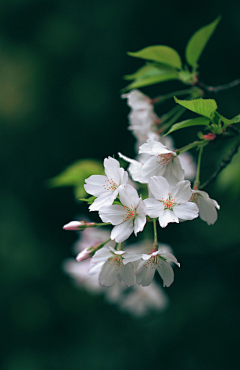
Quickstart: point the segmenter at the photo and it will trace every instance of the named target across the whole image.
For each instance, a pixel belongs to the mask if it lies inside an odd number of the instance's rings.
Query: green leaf
[[[216,101],[213,99],[202,99],[202,98],[191,100],[180,100],[175,97],[174,98],[175,102],[188,109],[198,114],[206,117],[211,118],[212,113],[216,111],[217,107]]]
[[[97,174],[104,174],[103,166],[101,162],[95,160],[88,159],[84,160],[79,160],[75,162],[58,175],[52,178],[47,181],[47,185],[52,188],[56,187],[60,187],[73,186],[74,188],[74,194],[76,199],[79,200],[79,198],[84,197],[86,194],[85,190],[83,186],[85,182],[85,179],[92,175]]]
[[[196,126],[201,125],[208,126],[211,120],[205,117],[198,117],[198,118],[186,120],[179,122],[173,125],[170,130],[169,130],[165,136],[172,132],[173,132],[180,129],[192,126]]]
[[[213,22],[208,25],[201,28],[193,34],[193,35],[188,42],[186,47],[185,54],[188,64],[194,67],[197,63],[207,43],[221,19],[221,16],[218,16]]]
[[[238,115],[233,118],[232,117],[232,121],[231,119],[232,123],[239,123],[240,121],[240,114]]]
[[[93,203],[96,198],[97,197],[93,196],[88,198],[84,198],[78,199],[83,202],[87,202],[89,205]]]
[[[141,51],[133,52],[128,52],[128,55],[139,58],[143,59],[150,60],[164,64],[180,70],[181,70],[182,66],[181,58],[180,57],[178,53],[172,48],[167,46],[161,45],[158,45],[154,46],[150,46],[140,50]]]
[[[173,72],[167,73],[163,73],[155,76],[149,77],[142,79],[136,80],[121,90],[121,92],[124,92],[132,89],[150,85],[176,79],[178,79],[178,75],[175,71]]]
[[[224,123],[224,127],[230,126],[229,125],[234,123],[233,120],[228,119],[223,116],[217,112],[215,112],[216,117],[217,117]]]

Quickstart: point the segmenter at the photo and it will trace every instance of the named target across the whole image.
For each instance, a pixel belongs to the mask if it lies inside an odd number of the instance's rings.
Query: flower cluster
[[[209,198],[208,194],[197,189],[198,181],[197,177],[193,190],[189,179],[196,175],[196,166],[191,166],[189,160],[185,171],[183,161],[179,157],[185,153],[181,154],[181,150],[174,150],[171,137],[160,137],[158,130],[161,121],[155,113],[151,99],[136,90],[134,90],[124,96],[132,110],[129,116],[130,128],[138,141],[138,153],[136,159],[131,159],[120,153],[119,157],[130,163],[128,171],[121,167],[120,163],[117,159],[110,157],[104,159],[105,175],[92,175],[86,179],[84,187],[86,192],[91,195],[89,211],[97,211],[102,223],[97,224],[90,222],[80,221],[71,222],[63,227],[67,230],[81,230],[103,225],[113,225],[109,236],[105,239],[86,246],[77,256],[77,261],[83,264],[87,261],[89,279],[97,274],[100,285],[109,287],[115,286],[117,282],[127,287],[148,286],[152,283],[156,269],[162,279],[164,287],[169,287],[174,281],[173,263],[180,267],[179,263],[172,253],[164,248],[158,243],[157,228],[165,228],[170,223],[178,223],[189,220],[195,220],[198,216],[210,225],[216,221],[219,204],[214,200]],[[152,222],[154,233],[151,249],[140,254],[122,247],[122,243],[128,240],[132,233],[136,236],[143,231],[147,222]],[[143,190],[145,196],[139,195],[138,189]],[[188,171],[188,178],[184,175]]]

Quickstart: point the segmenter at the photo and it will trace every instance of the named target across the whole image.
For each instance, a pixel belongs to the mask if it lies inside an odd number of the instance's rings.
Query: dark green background
[[[136,51],[148,45],[165,44],[177,49],[183,58],[186,43],[193,32],[222,14],[223,18],[200,60],[201,79],[207,84],[218,85],[240,77],[240,2],[231,0],[219,2],[212,0],[204,2],[184,1],[94,0],[90,1],[22,0],[2,0],[0,4],[0,144],[1,158],[0,223],[1,345],[1,370],[96,370],[141,369],[216,370],[237,369],[239,365],[239,240],[239,199],[214,186],[209,186],[207,192],[222,205],[217,223],[210,227],[198,219],[181,225],[169,225],[161,234],[162,241],[171,244],[181,265],[181,269],[175,269],[176,281],[167,291],[171,300],[170,309],[163,314],[157,314],[138,320],[121,313],[113,306],[106,305],[102,297],[96,297],[75,289],[61,270],[62,261],[71,255],[71,245],[76,239],[75,233],[64,232],[61,226],[88,208],[75,202],[71,188],[47,189],[46,180],[58,174],[75,160],[82,158],[102,158],[119,152],[133,157],[133,139],[126,129],[128,109],[118,91],[126,85],[121,76],[134,72],[142,63],[127,56],[125,51]],[[216,96],[220,113],[230,118],[240,113],[240,86]],[[214,146],[202,159],[206,169],[202,176],[206,178],[221,160],[223,142]],[[182,88],[181,83],[171,82],[142,90],[150,96]],[[174,135],[178,146],[194,139],[195,130]]]

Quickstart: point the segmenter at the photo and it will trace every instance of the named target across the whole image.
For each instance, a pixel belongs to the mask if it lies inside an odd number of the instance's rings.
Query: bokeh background
[[[127,56],[126,51],[136,51],[148,45],[165,44],[177,49],[183,58],[186,43],[193,32],[222,14],[223,18],[200,60],[201,79],[207,84],[218,85],[239,78],[240,44],[240,4],[237,0],[197,2],[190,1],[96,0],[87,1],[75,0],[0,0],[0,140],[1,162],[0,216],[1,354],[1,370],[74,370],[147,369],[221,370],[238,368],[239,360],[240,299],[239,294],[239,201],[238,182],[234,189],[224,187],[218,182],[205,189],[222,205],[217,223],[210,227],[200,220],[184,223],[178,227],[171,225],[161,233],[162,242],[171,244],[181,265],[181,269],[175,269],[176,281],[167,291],[171,302],[167,311],[136,319],[120,311],[114,306],[106,304],[102,296],[91,296],[83,290],[77,290],[62,270],[62,261],[72,255],[71,246],[78,236],[61,230],[64,224],[87,210],[86,206],[76,202],[71,188],[47,188],[47,179],[54,177],[77,159],[89,158],[102,159],[119,151],[129,156],[134,156],[134,139],[126,129],[128,109],[125,101],[120,99],[120,89],[126,85],[121,76],[134,72],[142,63],[138,60]],[[240,86],[216,95],[220,113],[230,118],[240,113]],[[205,164],[204,179],[213,172],[228,144],[219,142],[202,158]],[[183,87],[177,81],[142,89],[151,96]],[[178,147],[195,138],[195,130],[174,135]],[[239,162],[235,161],[235,173],[239,173]]]

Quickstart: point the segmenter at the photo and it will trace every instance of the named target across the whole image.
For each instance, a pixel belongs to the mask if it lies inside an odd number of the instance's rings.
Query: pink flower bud
[[[203,135],[203,138],[206,140],[210,141],[215,139],[216,135],[212,133],[207,134],[209,135]]]
[[[93,248],[91,246],[90,248],[86,248],[77,255],[76,259],[77,261],[81,261],[86,259],[92,257]]]
[[[85,225],[85,221],[80,221],[82,222],[76,221],[72,221],[70,222],[62,227],[64,228],[62,229],[67,230],[73,230],[77,231],[81,230],[84,225]]]

